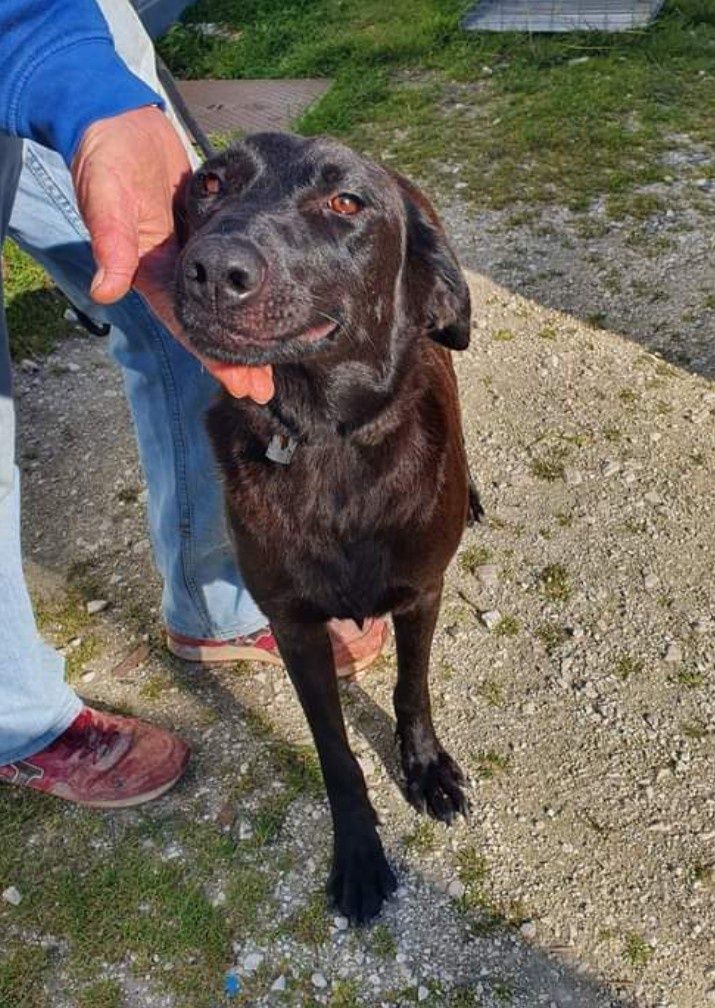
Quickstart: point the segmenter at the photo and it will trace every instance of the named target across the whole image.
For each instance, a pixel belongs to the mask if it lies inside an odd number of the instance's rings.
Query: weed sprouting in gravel
[[[634,408],[640,397],[636,391],[627,387],[623,387],[618,393],[619,400],[625,404],[629,408]]]
[[[557,444],[550,447],[545,453],[531,459],[530,464],[530,472],[535,477],[549,482],[553,482],[564,477],[564,468],[566,459],[569,453],[568,447],[563,444]]]
[[[503,774],[508,770],[510,763],[510,756],[491,750],[485,750],[475,754],[474,765],[474,770],[475,774],[479,779],[486,780],[492,779]]]
[[[688,688],[696,688],[701,687],[704,683],[704,677],[702,673],[695,669],[686,669],[677,670],[674,677],[676,682]]]
[[[503,616],[492,630],[493,635],[499,637],[511,637],[517,635],[521,628],[520,620],[513,616],[508,614]]]
[[[503,688],[497,681],[490,679],[485,679],[475,686],[476,693],[491,706],[496,707],[502,706],[504,699],[504,693]]]
[[[376,924],[370,933],[369,944],[372,951],[377,955],[383,958],[389,959],[393,958],[397,952],[397,944],[395,938],[387,924]]]
[[[429,853],[436,847],[438,840],[435,824],[426,820],[417,824],[415,828],[411,833],[404,837],[403,842],[404,849],[417,855],[423,855]]]
[[[359,997],[359,987],[356,981],[352,980],[341,980],[336,983],[331,992],[328,1004],[329,1008],[359,1008],[362,1003]]]
[[[447,1005],[451,1008],[477,1008],[481,1004],[481,1000],[475,991],[465,986],[460,986],[452,989],[448,998]]]
[[[548,654],[551,654],[559,648],[568,638],[568,634],[564,627],[558,624],[552,623],[546,623],[536,628],[535,635],[541,642]]]
[[[613,669],[614,674],[619,678],[625,681],[632,675],[636,675],[642,672],[644,667],[644,663],[642,659],[635,658],[631,655],[624,652],[618,656],[614,662]]]
[[[485,885],[488,875],[488,865],[486,859],[478,852],[474,846],[467,846],[458,853],[457,860],[459,878],[465,887],[465,892],[462,898],[467,906],[484,906],[488,903],[485,891]]]
[[[652,948],[638,932],[630,932],[625,937],[625,944],[623,953],[624,957],[632,966],[642,968],[647,964],[652,956],[653,952]]]
[[[540,573],[539,578],[543,591],[547,598],[553,601],[565,602],[571,597],[572,591],[569,581],[567,570],[562,564],[555,563],[546,566]]]
[[[469,545],[461,553],[459,557],[459,564],[462,569],[470,574],[474,574],[477,568],[488,563],[491,557],[491,551],[486,547],[475,545]]]
[[[503,328],[494,331],[492,334],[492,340],[496,342],[509,342],[515,338],[514,332],[508,329]]]
[[[692,877],[693,881],[698,883],[702,886],[708,888],[715,886],[715,863],[708,863],[698,862],[692,866]]]
[[[308,903],[285,922],[282,928],[283,932],[306,944],[313,946],[318,946],[324,943],[329,936],[330,924],[325,897],[321,892],[311,897]]]

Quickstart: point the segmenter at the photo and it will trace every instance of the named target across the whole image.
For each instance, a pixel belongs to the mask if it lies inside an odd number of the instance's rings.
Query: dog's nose
[[[215,302],[244,302],[261,289],[266,271],[266,263],[256,248],[248,242],[227,241],[219,236],[207,238],[193,249],[184,259],[183,268],[184,281],[187,289],[197,300]]]

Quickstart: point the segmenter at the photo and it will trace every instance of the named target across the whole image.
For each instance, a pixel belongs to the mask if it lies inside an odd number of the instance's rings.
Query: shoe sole
[[[283,667],[284,663],[280,657],[262,649],[250,647],[239,647],[231,643],[212,645],[195,645],[182,643],[167,634],[166,645],[171,654],[185,661],[208,665],[230,663],[241,661],[254,661]],[[386,625],[379,645],[375,651],[356,661],[351,662],[336,669],[336,675],[340,678],[349,678],[365,670],[381,656],[385,647],[389,633]]]
[[[175,777],[152,790],[126,799],[122,799],[92,802],[75,801],[74,804],[96,809],[113,809],[134,807],[157,799],[169,791],[181,778],[185,772],[189,757],[187,753],[187,759],[181,769]]]

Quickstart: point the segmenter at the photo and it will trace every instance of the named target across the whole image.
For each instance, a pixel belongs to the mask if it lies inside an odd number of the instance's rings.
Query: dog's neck
[[[405,401],[417,397],[423,385],[420,369],[414,366],[416,355],[403,351],[397,358],[378,361],[365,358],[327,363],[311,360],[295,364],[282,365],[275,368],[275,394],[266,410],[281,434],[286,434],[298,443],[349,437],[365,445],[378,444],[406,419]]]

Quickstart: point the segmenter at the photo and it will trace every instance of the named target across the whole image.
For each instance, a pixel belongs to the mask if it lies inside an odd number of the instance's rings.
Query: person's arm
[[[89,232],[97,268],[90,293],[97,302],[109,304],[124,296],[133,285],[180,342],[184,341],[170,301],[171,280],[177,252],[173,218],[173,199],[191,169],[180,137],[161,110],[165,104],[159,95],[133,75],[116,52],[109,28],[94,0],[0,0],[0,131],[37,141],[59,152],[70,166],[79,208]],[[205,367],[236,397],[247,396],[264,403],[274,394],[271,367],[245,368],[204,360]]]
[[[164,106],[162,98],[131,72],[116,52],[108,25],[94,0],[0,0],[0,131],[37,141],[59,152],[69,165],[88,126],[98,120],[148,105]]]

